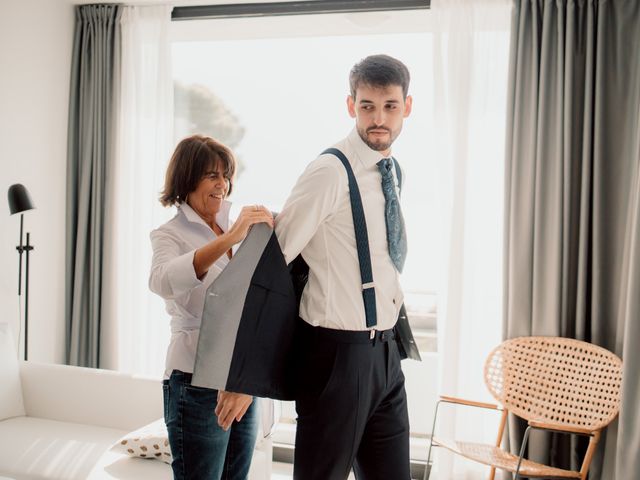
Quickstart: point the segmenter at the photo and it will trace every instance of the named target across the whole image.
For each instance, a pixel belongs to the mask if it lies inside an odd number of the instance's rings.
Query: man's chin
[[[386,151],[391,147],[392,141],[386,141],[379,139],[373,140],[368,133],[364,131],[358,130],[358,134],[366,145],[373,150],[378,151]]]
[[[391,144],[386,142],[385,143],[381,142],[376,142],[366,141],[367,145],[373,150],[378,151],[384,151],[388,150],[391,146]]]

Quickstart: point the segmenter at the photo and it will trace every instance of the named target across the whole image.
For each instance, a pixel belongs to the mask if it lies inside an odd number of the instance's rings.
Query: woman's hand
[[[243,207],[236,221],[226,233],[226,234],[232,241],[235,244],[241,241],[246,237],[251,226],[257,223],[267,223],[272,229],[274,226],[273,214],[264,206],[253,205]]]
[[[216,261],[237,243],[245,238],[250,228],[254,224],[264,222],[273,228],[274,224],[273,215],[269,210],[262,206],[253,206],[243,207],[238,218],[231,228],[225,233],[217,237],[206,245],[195,251],[193,263],[197,279],[202,279],[209,269],[212,264]]]
[[[215,412],[218,418],[218,423],[225,431],[229,429],[234,420],[240,421],[251,404],[253,399],[252,396],[244,394],[224,391],[218,391],[217,404]]]

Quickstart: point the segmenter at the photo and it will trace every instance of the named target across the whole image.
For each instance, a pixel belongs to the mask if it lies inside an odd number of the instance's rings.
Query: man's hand
[[[218,423],[225,431],[230,428],[234,420],[240,421],[253,401],[253,397],[249,395],[238,393],[222,391],[218,391],[217,404],[215,412],[218,418]]]

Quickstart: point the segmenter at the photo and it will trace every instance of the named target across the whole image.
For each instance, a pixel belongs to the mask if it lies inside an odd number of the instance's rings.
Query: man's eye
[[[397,108],[397,105],[395,104],[389,104],[385,107],[387,107],[387,109],[393,110]]]

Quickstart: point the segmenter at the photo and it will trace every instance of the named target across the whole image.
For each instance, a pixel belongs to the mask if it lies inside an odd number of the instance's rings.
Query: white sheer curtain
[[[173,91],[170,53],[169,30],[172,6],[128,6],[123,8],[122,23],[120,87],[117,114],[117,159],[113,175],[108,180],[108,206],[106,240],[106,275],[104,280],[101,361],[102,367],[135,373],[160,376],[164,369],[164,357],[170,332],[163,301],[150,293],[147,285],[150,263],[149,232],[175,213],[170,209],[164,209],[158,201],[159,192],[163,184],[164,174],[173,146]]]
[[[442,257],[439,294],[438,349],[440,353],[439,392],[443,394],[479,400],[492,400],[483,382],[483,362],[490,350],[501,341],[502,319],[503,168],[511,2],[507,0],[434,0],[432,4],[434,19],[434,52],[435,144],[432,150],[439,160],[440,172],[442,227],[445,248]],[[437,434],[444,437],[494,443],[499,419],[495,413],[445,405],[440,406]],[[448,451],[437,451],[431,479],[465,479],[486,478],[487,468],[453,456]]]

